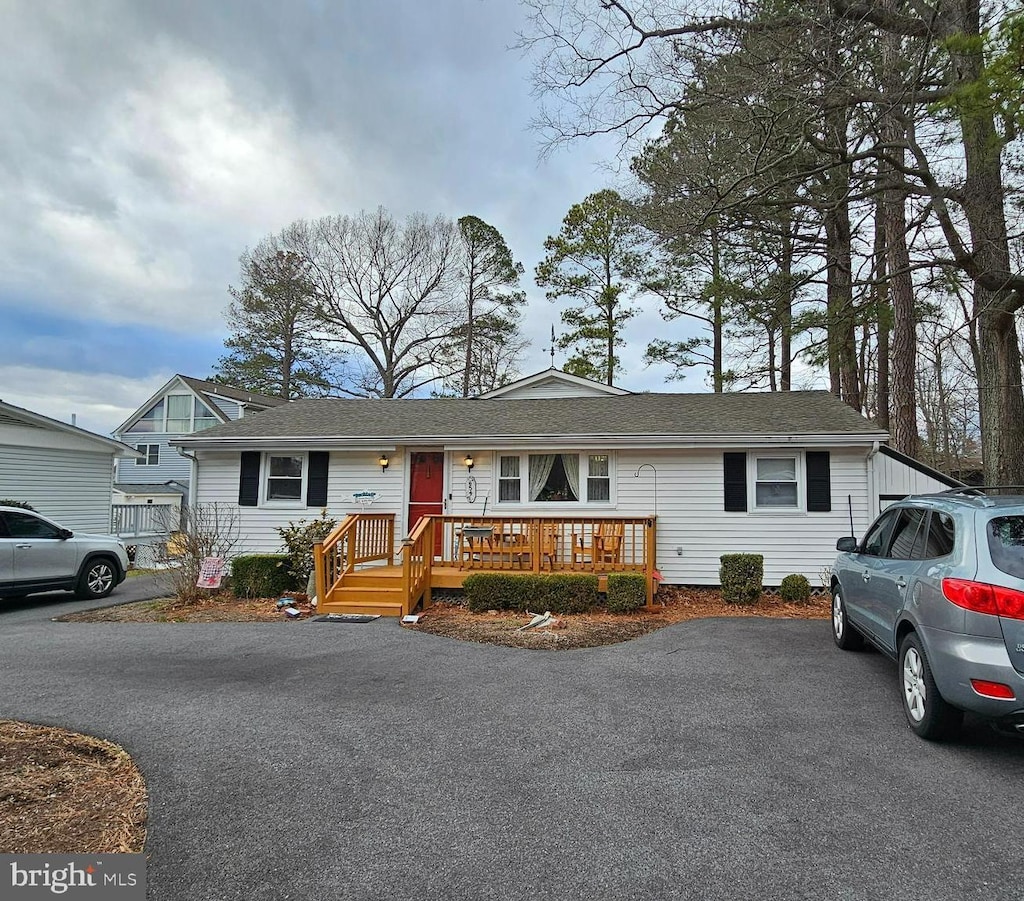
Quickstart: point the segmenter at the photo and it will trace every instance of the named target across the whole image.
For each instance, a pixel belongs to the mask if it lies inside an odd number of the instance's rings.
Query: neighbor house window
[[[265,499],[269,501],[280,500],[302,500],[303,494],[304,463],[306,458],[302,455],[272,455],[267,455]]]
[[[549,453],[499,456],[498,501],[506,503],[530,502],[535,503],[608,503],[611,498],[610,473],[610,460],[608,455],[586,455],[575,453]]]
[[[159,465],[159,444],[141,444],[135,446],[137,450],[146,456],[135,461],[136,465],[147,466],[155,466]]]
[[[499,484],[498,497],[500,502],[519,502],[521,498],[520,463],[520,456],[501,456],[499,463]]]
[[[196,398],[195,405],[193,431],[200,431],[211,427],[217,425],[219,421],[212,411]]]
[[[799,505],[797,462],[796,456],[755,457],[755,508],[783,508],[796,509]]]
[[[220,421],[214,412],[199,400],[191,395],[169,395],[156,403],[138,419],[129,431],[133,432],[183,434],[202,430],[219,424]]]
[[[190,395],[169,395],[167,399],[167,414],[165,431],[169,433],[188,433],[191,429],[192,406],[194,398]]]

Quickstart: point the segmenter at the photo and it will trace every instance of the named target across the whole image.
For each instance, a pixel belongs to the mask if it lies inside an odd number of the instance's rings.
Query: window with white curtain
[[[499,455],[498,474],[498,503],[609,503],[611,499],[610,459],[608,455],[554,453]]]

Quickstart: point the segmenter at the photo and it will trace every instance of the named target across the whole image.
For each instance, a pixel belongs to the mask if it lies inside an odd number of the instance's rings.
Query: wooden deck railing
[[[424,516],[401,547],[403,612],[407,613],[424,598],[424,608],[429,604],[433,572],[442,568],[467,571],[566,572],[598,573],[633,572],[645,575],[648,605],[652,605],[656,570],[656,521],[654,517]],[[359,564],[381,560],[390,561],[394,552],[394,514],[351,514],[313,551],[318,598],[329,599],[344,578]]]
[[[395,514],[350,514],[333,530],[323,542],[314,546],[314,569],[318,599],[326,599],[347,573],[352,572],[358,564],[383,560],[389,561],[393,558],[395,542]]]
[[[402,556],[403,614],[409,614],[422,597],[424,610],[430,603],[430,579],[434,556],[435,517],[424,516],[419,521],[410,536],[403,541]]]
[[[440,565],[473,568],[481,564],[489,570],[510,570],[602,572],[643,572],[654,569],[654,537],[655,521],[653,517],[552,517],[510,516],[466,517],[433,517],[436,526],[442,529]]]

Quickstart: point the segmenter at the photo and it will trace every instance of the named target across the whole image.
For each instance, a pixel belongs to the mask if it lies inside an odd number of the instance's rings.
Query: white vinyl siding
[[[881,498],[902,498],[908,495],[941,492],[950,489],[947,484],[882,453],[877,453],[873,459],[876,493]],[[880,501],[879,510],[894,501]]]
[[[68,449],[34,447],[30,448],[0,445],[0,498],[9,498],[27,502],[40,513],[73,530],[108,534],[110,530],[111,500],[113,485],[113,455],[109,453],[90,453]]]
[[[657,513],[657,564],[667,584],[718,585],[719,556],[726,553],[747,552],[765,555],[765,585],[777,585],[790,573],[802,573],[818,588],[823,570],[834,562],[836,538],[850,534],[851,508],[855,534],[863,534],[872,518],[868,500],[866,449],[830,448],[832,512],[759,511],[745,515],[725,512],[722,449],[686,450],[619,450],[610,455],[610,481],[615,504],[565,505],[545,503],[497,505],[497,459],[501,452],[475,450],[472,474],[463,466],[464,448],[446,452],[446,514],[458,516],[508,515],[645,517]],[[396,513],[396,553],[407,526],[406,449],[390,452],[391,466],[382,474],[374,451],[331,452],[327,508],[333,518],[361,510],[350,498],[354,491],[373,490],[380,495],[368,511]],[[238,508],[241,542],[236,552],[279,552],[281,543],[275,528],[291,521],[315,519],[320,510],[264,507]],[[239,453],[200,451],[198,501],[238,504]],[[798,451],[788,448],[757,450],[763,456],[784,456]],[[467,501],[466,482],[471,476],[477,483],[475,502]],[[584,455],[603,455],[603,448],[582,449]]]
[[[595,386],[573,384],[557,378],[552,378],[529,385],[513,389],[495,399],[517,399],[569,397],[595,397],[608,396],[606,392]]]
[[[297,507],[293,504],[267,504],[255,507],[237,507],[239,490],[240,452],[198,451],[198,480],[193,493],[195,502],[227,504],[237,512],[240,539],[233,554],[281,552],[282,542],[276,529],[290,522],[310,521],[319,517],[321,508]],[[406,525],[404,452],[389,452],[391,464],[383,474],[377,461],[381,453],[374,450],[346,452],[332,449],[330,453],[327,508],[329,517],[339,520],[350,512],[398,513],[396,524],[396,552],[400,547]],[[379,495],[371,506],[364,508],[353,502],[352,493],[374,490]],[[274,450],[274,455],[288,453]],[[261,470],[261,481],[266,478]]]

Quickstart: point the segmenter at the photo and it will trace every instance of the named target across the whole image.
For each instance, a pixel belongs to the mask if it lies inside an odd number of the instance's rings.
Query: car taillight
[[[943,596],[948,600],[958,606],[975,612],[1015,619],[1024,619],[1024,592],[984,583],[967,580],[947,578],[942,581]]]

